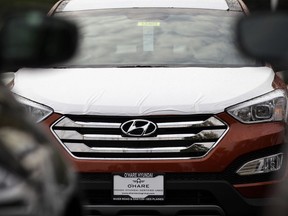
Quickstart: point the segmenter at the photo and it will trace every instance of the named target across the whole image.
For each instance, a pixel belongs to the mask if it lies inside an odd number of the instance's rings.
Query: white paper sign
[[[164,200],[164,175],[158,175],[151,173],[124,173],[120,174],[114,175],[113,188],[113,200],[146,200],[150,201],[159,200],[159,201]]]

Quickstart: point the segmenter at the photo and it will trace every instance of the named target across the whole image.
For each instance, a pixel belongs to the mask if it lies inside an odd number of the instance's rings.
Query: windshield
[[[210,10],[180,9],[167,9],[161,8],[153,9],[149,8],[143,9],[137,9],[118,9],[65,12],[55,14],[71,20],[78,24],[80,31],[80,44],[78,54],[71,60],[64,65],[67,66],[87,67],[114,66],[148,66],[203,66],[224,67],[252,66],[256,64],[254,60],[248,59],[242,56],[237,49],[234,42],[234,24],[236,19],[243,14],[238,12]]]

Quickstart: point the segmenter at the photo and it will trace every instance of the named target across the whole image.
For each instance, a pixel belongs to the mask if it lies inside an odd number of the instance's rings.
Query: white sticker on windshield
[[[145,26],[143,28],[143,51],[145,52],[154,51],[154,28],[153,26],[149,27]]]
[[[160,22],[138,22],[137,26],[142,26],[143,27],[144,26],[149,27],[156,26],[160,26]]]

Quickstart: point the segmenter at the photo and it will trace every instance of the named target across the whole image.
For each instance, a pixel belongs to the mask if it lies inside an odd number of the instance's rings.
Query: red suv
[[[245,5],[239,0],[179,0],[175,1],[159,0],[155,1],[115,0],[72,0],[58,2],[51,11],[51,15],[71,20],[79,25],[81,39],[77,56],[68,62],[41,69],[37,69],[38,73],[31,73],[32,69],[23,68],[16,72],[14,91],[18,99],[34,117],[36,122],[43,122],[53,137],[59,142],[59,146],[79,171],[80,178],[87,200],[85,207],[91,215],[254,215],[260,214],[263,207],[272,204],[271,190],[284,179],[286,171],[286,155],[283,150],[287,118],[287,95],[286,86],[269,66],[243,56],[235,46],[234,35],[234,24],[238,18],[245,15]]]

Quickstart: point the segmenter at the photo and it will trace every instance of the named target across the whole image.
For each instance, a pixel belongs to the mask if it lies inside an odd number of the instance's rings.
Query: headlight
[[[271,92],[261,96],[227,108],[227,112],[234,117],[240,121],[244,123],[269,122],[270,121],[286,121],[287,117],[287,96],[285,90],[278,89]]]
[[[44,105],[40,104],[28,99],[21,96],[15,94],[16,100],[23,105],[27,114],[30,115],[33,120],[37,123],[41,121],[46,118],[53,113],[53,109]]]

